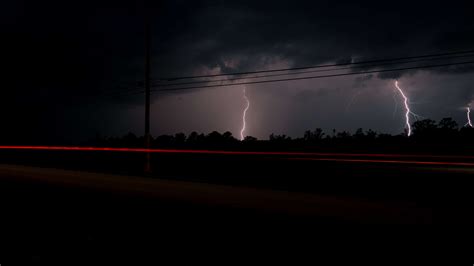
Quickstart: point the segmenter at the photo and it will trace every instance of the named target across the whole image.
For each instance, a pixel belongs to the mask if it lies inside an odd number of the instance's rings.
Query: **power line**
[[[367,71],[356,72],[350,73],[345,73],[326,75],[293,78],[279,79],[258,81],[244,82],[234,83],[230,84],[214,85],[209,85],[197,86],[178,88],[156,89],[152,90],[154,92],[160,92],[173,91],[195,89],[203,88],[224,87],[242,85],[257,84],[289,81],[313,79],[335,77],[346,76],[366,74],[379,73],[400,71],[407,70],[420,69],[442,67],[460,65],[473,64],[474,61],[465,61],[467,62],[450,63],[444,64],[430,65],[410,67],[390,69],[379,70]],[[143,91],[136,93],[143,93]]]
[[[427,61],[446,60],[455,59],[469,57],[473,57],[474,54],[470,55],[466,55],[454,56],[438,58],[426,58],[422,59],[399,62],[389,62],[371,65],[344,67],[339,68],[323,69],[314,70],[297,72],[287,73],[273,74],[265,75],[261,75],[246,77],[233,78],[209,80],[195,81],[175,83],[163,84],[154,84],[153,87],[166,87],[182,85],[201,84],[218,82],[233,81],[240,80],[257,79],[269,77],[283,76],[298,75],[321,72],[338,71],[351,69],[358,68],[371,68],[389,65],[407,64]]]
[[[172,84],[154,85],[153,87],[175,86],[180,85],[200,84],[205,83],[230,81],[246,79],[250,79],[292,75],[298,75],[310,73],[332,71],[337,71],[358,68],[370,68],[387,65],[401,64],[414,63],[423,61],[444,60],[448,60],[456,58],[472,57],[474,54],[472,55],[463,55],[438,58],[428,58],[399,62],[391,62],[376,64],[360,66],[327,69],[323,69],[290,73],[275,74],[269,75],[264,75],[242,78],[237,78],[213,80],[200,81],[176,83]],[[187,89],[212,87],[231,86],[243,84],[249,84],[273,82],[284,81],[294,79],[283,79],[281,80],[270,80],[245,83],[220,84],[216,85],[196,86],[182,88],[162,89],[156,89],[152,91],[166,91]],[[110,96],[116,95],[117,96],[124,96],[140,94],[144,92],[144,91],[129,93],[136,90],[144,89],[139,85],[134,86],[136,87],[123,88],[119,91],[114,92],[110,91],[104,93]],[[369,73],[376,73],[380,71],[344,73],[320,76],[314,76],[297,78],[296,80],[301,79],[309,79],[329,77],[345,76],[353,74],[354,75]],[[442,66],[448,66],[445,64],[441,64],[443,65],[413,67],[398,69],[389,69],[380,72],[395,71],[408,69],[427,68]],[[445,53],[442,55],[452,54],[454,53]],[[392,61],[392,59],[387,59],[387,61]],[[455,52],[459,54],[463,52]],[[423,58],[427,56],[419,56]],[[455,63],[447,65],[455,65]],[[471,53],[466,51],[465,53]],[[435,54],[430,56],[436,56]],[[137,84],[140,84],[138,80]]]
[[[453,55],[462,54],[474,53],[474,50],[469,50],[467,51],[461,51],[445,53],[432,54],[428,54],[416,56],[403,57],[395,58],[383,59],[379,59],[363,61],[356,62],[342,63],[331,64],[310,66],[289,68],[278,69],[266,70],[253,71],[243,72],[225,73],[219,74],[205,75],[191,76],[173,77],[163,78],[159,78],[156,80],[167,81],[172,81],[184,79],[190,79],[212,77],[226,76],[239,75],[244,75],[261,73],[265,73],[285,71],[301,70],[308,69],[320,68],[342,66],[353,65],[384,62],[406,60],[420,58],[437,57]]]
[[[201,84],[216,82],[234,81],[244,79],[256,79],[260,78],[282,76],[297,75],[320,72],[337,71],[358,68],[372,68],[386,65],[403,64],[437,60],[448,60],[456,58],[469,57],[474,56],[474,54],[467,54],[470,53],[474,53],[474,49],[473,51],[457,52],[426,55],[408,57],[411,58],[420,58],[422,59],[398,62],[392,62],[395,61],[407,60],[407,57],[403,58],[378,60],[379,62],[388,61],[387,63],[383,63],[367,65],[325,69],[321,69],[306,71],[302,71],[290,73],[284,73],[264,75],[260,75],[248,77],[244,77],[221,79],[195,81],[175,83],[165,84],[160,84],[154,83],[152,87],[165,87],[182,85]],[[135,81],[132,86],[124,87],[122,86],[117,90],[104,91],[103,93],[108,95],[121,94],[136,90],[143,89],[144,81]],[[366,61],[362,62],[346,63],[349,64],[358,64],[367,63],[370,61]],[[463,53],[466,55],[450,56],[446,56],[450,54],[461,54]],[[335,66],[333,65],[326,65],[326,67]],[[435,58],[425,58],[428,57],[437,57]],[[285,71],[283,70],[274,70],[277,71]],[[230,74],[221,74],[224,75],[232,75]],[[317,67],[323,67],[322,65]]]
[[[174,91],[194,89],[204,88],[223,87],[235,86],[239,85],[258,84],[265,83],[280,82],[312,79],[325,78],[357,75],[378,73],[393,72],[407,70],[420,69],[441,67],[472,64],[474,63],[474,61],[465,61],[467,62],[449,63],[445,64],[429,65],[411,67],[391,69],[378,70],[347,73],[315,76],[295,78],[282,79],[248,82],[234,83],[230,84],[212,85],[198,86],[179,88],[160,89],[156,89],[150,90],[153,92],[161,92]],[[122,94],[119,96],[127,96],[138,95],[143,93],[146,91],[140,91],[127,94]]]

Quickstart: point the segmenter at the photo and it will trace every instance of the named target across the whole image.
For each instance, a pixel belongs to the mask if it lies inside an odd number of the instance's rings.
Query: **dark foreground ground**
[[[83,256],[103,256],[105,247],[118,251],[121,247],[162,243],[165,236],[176,235],[173,239],[179,243],[165,243],[169,245],[181,245],[178,235],[184,232],[193,232],[226,234],[244,228],[265,228],[277,236],[286,230],[303,230],[316,229],[323,231],[331,225],[345,226],[353,224],[424,224],[447,225],[452,228],[468,227],[473,223],[472,206],[472,180],[474,172],[474,158],[449,156],[374,156],[339,154],[310,156],[171,154],[153,154],[152,159],[153,173],[142,175],[143,153],[36,151],[2,151],[0,155],[1,235],[13,250],[21,251],[17,258],[25,258],[32,262],[39,262],[60,256],[77,256],[79,250]]]

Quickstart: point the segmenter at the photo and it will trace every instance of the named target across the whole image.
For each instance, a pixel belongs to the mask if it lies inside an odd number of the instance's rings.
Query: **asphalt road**
[[[277,154],[260,155],[256,154],[153,154],[152,159],[153,172],[145,176],[142,172],[144,153],[126,153],[78,151],[36,151],[27,153],[18,151],[2,151],[0,158],[0,203],[2,214],[0,233],[4,242],[8,242],[13,249],[23,251],[18,258],[42,261],[46,258],[56,258],[59,253],[67,257],[76,256],[78,250],[91,254],[104,254],[103,246],[111,247],[114,253],[123,246],[129,247],[139,243],[159,243],[165,234],[175,240],[178,232],[198,232],[210,227],[224,227],[226,233],[231,228],[272,228],[272,235],[288,230],[320,229],[320,233],[331,225],[344,226],[354,224],[427,224],[449,225],[451,229],[472,225],[472,178],[474,173],[473,158],[466,156],[315,154],[306,156]]]
[[[161,152],[152,155],[152,172],[143,177],[143,153],[137,152],[37,150],[39,151],[11,150],[0,152],[0,162],[7,163],[0,166],[0,175],[4,190],[11,186],[33,186],[31,193],[20,197],[26,200],[42,200],[35,195],[48,191],[64,193],[80,189],[80,193],[96,192],[98,202],[102,201],[101,193],[127,199],[146,198],[148,202],[163,202],[229,210],[250,210],[255,213],[317,217],[323,220],[363,223],[464,223],[471,220],[465,209],[471,199],[470,189],[474,170],[474,157],[470,156],[328,153],[265,153],[186,151]],[[36,186],[45,188],[35,190]]]
[[[133,176],[126,176],[32,167],[8,165],[0,165],[0,177],[2,182],[38,184],[40,191],[41,186],[49,186],[48,191],[59,190],[74,190],[78,189],[111,195],[117,197],[146,199],[150,202],[168,202],[194,206],[196,208],[205,207],[242,210],[251,210],[258,218],[258,212],[277,215],[294,216],[296,220],[308,217],[316,218],[321,217],[350,222],[373,223],[426,223],[432,221],[432,215],[431,211],[406,202],[384,201],[372,201],[349,197],[322,196],[313,193],[301,192],[295,192],[238,186],[220,185],[187,181],[181,181]],[[29,199],[34,203],[43,199],[31,193],[23,193],[15,194],[15,198]],[[58,202],[48,208],[65,204],[68,199],[58,198]]]

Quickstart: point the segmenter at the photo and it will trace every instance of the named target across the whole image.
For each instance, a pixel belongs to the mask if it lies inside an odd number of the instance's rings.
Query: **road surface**
[[[154,172],[147,176],[140,174],[144,156],[140,153],[92,153],[88,151],[53,151],[28,153],[9,151],[0,155],[0,200],[2,215],[0,230],[3,240],[16,250],[22,250],[31,258],[56,258],[60,253],[69,258],[78,251],[103,255],[103,247],[111,248],[115,257],[116,250],[127,246],[126,250],[139,243],[161,243],[169,246],[169,239],[180,240],[175,236],[180,232],[197,232],[222,227],[228,232],[241,228],[258,228],[271,231],[273,236],[296,230],[305,233],[318,228],[320,236],[332,225],[367,224],[449,224],[452,229],[472,224],[472,179],[473,175],[472,158],[452,156],[372,156],[348,154],[292,155],[257,155],[191,154],[155,154],[152,158]]]

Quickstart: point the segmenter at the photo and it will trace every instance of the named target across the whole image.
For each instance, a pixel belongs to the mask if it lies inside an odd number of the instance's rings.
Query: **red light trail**
[[[427,165],[450,166],[465,166],[474,167],[474,163],[454,162],[448,162],[426,161],[415,161],[393,160],[381,160],[359,159],[348,159],[326,158],[288,158],[289,160],[310,161],[323,161],[342,162],[365,163],[375,163],[398,164],[402,164],[423,165]]]
[[[311,152],[276,152],[254,151],[233,151],[211,150],[199,150],[177,149],[156,149],[134,148],[124,148],[102,147],[84,147],[50,146],[0,146],[0,150],[28,150],[51,151],[86,151],[109,152],[122,152],[145,153],[181,154],[198,154],[221,155],[249,155],[272,156],[317,156],[340,157],[373,157],[392,158],[396,157],[401,158],[424,158],[467,159],[474,159],[474,156],[446,155],[400,154],[384,154],[376,153],[372,154],[366,153],[327,153],[319,152],[321,153]]]

